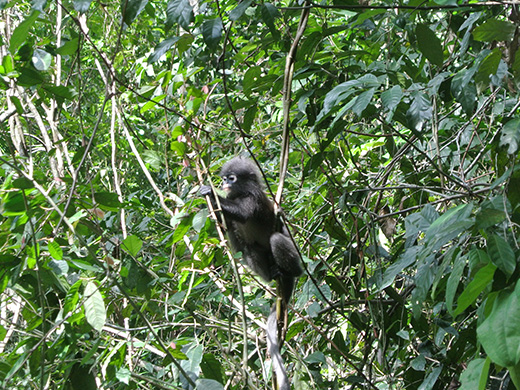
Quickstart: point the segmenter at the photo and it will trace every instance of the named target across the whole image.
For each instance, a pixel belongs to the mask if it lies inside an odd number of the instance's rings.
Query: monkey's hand
[[[205,196],[210,195],[211,197],[212,193],[212,189],[211,186],[203,185],[202,184],[199,191],[200,195]]]

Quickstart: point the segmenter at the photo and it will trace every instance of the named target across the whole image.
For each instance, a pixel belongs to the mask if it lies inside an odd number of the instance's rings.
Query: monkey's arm
[[[217,209],[218,205],[215,198],[217,197],[225,217],[232,220],[243,223],[254,216],[257,211],[257,204],[251,196],[247,196],[233,199],[227,199],[214,194],[210,186],[202,185],[199,192],[203,196],[209,196],[211,200],[213,207]]]

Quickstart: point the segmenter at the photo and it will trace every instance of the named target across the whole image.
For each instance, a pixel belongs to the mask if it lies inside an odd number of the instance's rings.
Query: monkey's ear
[[[203,196],[210,195],[212,194],[212,190],[211,186],[203,185],[200,187],[199,194]]]

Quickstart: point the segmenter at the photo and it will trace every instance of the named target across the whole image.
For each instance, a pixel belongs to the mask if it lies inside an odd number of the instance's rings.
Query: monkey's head
[[[223,180],[222,188],[226,191],[228,198],[233,198],[256,191],[262,188],[260,177],[260,173],[254,162],[246,158],[240,157],[235,157],[223,165],[220,174]]]

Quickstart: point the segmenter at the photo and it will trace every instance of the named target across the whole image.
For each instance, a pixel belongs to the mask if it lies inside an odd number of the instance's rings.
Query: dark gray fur
[[[262,187],[260,174],[256,166],[251,160],[236,156],[222,167],[220,174],[224,181],[224,186],[229,188],[226,198],[218,196],[223,215],[226,223],[229,242],[235,252],[242,252],[244,260],[251,270],[267,281],[282,278],[283,296],[285,303],[289,302],[294,286],[295,278],[303,273],[300,263],[300,256],[283,223],[279,223],[275,214],[273,204],[267,197]],[[209,186],[202,186],[201,195],[210,195],[214,208],[218,207],[214,195]]]

